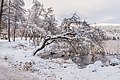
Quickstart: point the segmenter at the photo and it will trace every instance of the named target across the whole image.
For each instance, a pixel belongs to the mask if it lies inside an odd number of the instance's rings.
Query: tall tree
[[[38,1],[37,0],[33,0],[33,5],[30,11],[30,21],[34,24],[39,28],[43,28],[46,32],[47,33],[51,32],[49,33],[54,34],[55,32],[53,30],[53,28],[54,30],[57,25],[57,20],[55,18],[55,14],[54,16],[52,7],[46,9],[46,8],[43,7],[45,6]]]
[[[25,4],[24,1],[25,0],[12,0],[12,6],[14,9],[14,17],[13,15],[14,19],[14,27],[15,25],[13,32],[13,41],[15,41],[16,31],[17,25],[18,27],[19,22],[25,21],[25,16],[24,18],[25,10],[24,8],[23,8]]]
[[[1,1],[1,5],[0,16],[0,31],[1,33],[1,28],[2,28],[1,24],[2,22],[2,18],[3,8],[4,0]]]
[[[5,25],[8,31],[8,40],[10,43],[10,36],[12,33],[14,38],[12,39],[15,41],[16,28],[18,27],[17,24],[19,23],[20,25],[20,22],[25,21],[25,16],[24,15],[26,11],[23,7],[25,6],[23,5],[25,5],[23,0],[4,0],[4,3],[2,9],[2,15],[0,14],[2,22],[4,22],[4,23],[9,25]],[[10,32],[13,28],[13,32],[10,33]],[[2,3],[1,0],[0,2]],[[0,24],[1,25],[1,21]],[[0,27],[1,30],[1,26]]]
[[[8,40],[10,43],[10,8],[11,0],[9,0],[9,13],[8,18],[9,16],[8,21]]]

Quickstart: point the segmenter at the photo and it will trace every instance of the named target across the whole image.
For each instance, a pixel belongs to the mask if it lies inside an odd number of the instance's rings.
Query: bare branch
[[[65,39],[70,40],[72,39],[64,36],[57,36],[52,38],[50,37],[46,39],[45,40],[40,48],[39,48],[32,54],[35,55],[36,55],[36,53],[44,48],[45,48],[46,45],[50,45],[52,43],[57,39]],[[51,40],[52,40],[50,43],[46,43]]]

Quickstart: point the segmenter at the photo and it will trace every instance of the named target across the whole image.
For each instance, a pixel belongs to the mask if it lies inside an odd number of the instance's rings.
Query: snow
[[[114,65],[113,66],[120,64],[120,61],[116,58],[112,58],[110,61],[110,65]]]
[[[44,80],[44,78],[43,78],[40,76],[39,76],[36,74],[31,73],[18,70],[9,66],[8,63],[2,60],[0,60],[0,64],[1,62],[0,67],[0,80],[38,80],[43,79]]]
[[[102,62],[101,61],[97,61],[93,64],[86,66],[86,68],[82,69],[77,65],[74,63],[73,63],[71,59],[67,60],[59,59],[61,58],[53,59],[44,59],[40,58],[37,56],[33,56],[33,52],[36,48],[33,46],[30,45],[33,43],[29,43],[29,41],[20,40],[19,38],[15,41],[17,42],[9,42],[4,40],[0,40],[0,61],[4,61],[6,62],[14,68],[18,69],[25,72],[28,71],[30,73],[37,74],[35,75],[40,76],[39,80],[120,80],[120,65],[115,66],[111,66],[109,65],[108,67],[104,66]],[[118,59],[113,59],[112,58],[111,63],[116,62],[118,62]],[[27,72],[26,75],[28,75]]]

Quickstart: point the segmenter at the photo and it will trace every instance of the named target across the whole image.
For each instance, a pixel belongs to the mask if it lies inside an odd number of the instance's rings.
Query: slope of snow
[[[120,65],[114,66],[103,67],[103,64],[99,61],[98,61],[93,64],[88,65],[86,68],[82,69],[70,60],[56,59],[42,59],[36,56],[32,56],[33,52],[36,48],[30,45],[32,44],[28,42],[30,41],[26,41],[18,39],[17,40],[16,42],[9,42],[4,40],[0,40],[0,61],[5,61],[10,65],[13,67],[23,71],[27,71],[31,73],[37,74],[38,76],[42,77],[42,80],[120,80]],[[41,78],[39,79],[41,80]]]
[[[22,71],[16,69],[11,67],[11,66],[8,65],[8,63],[2,60],[0,60],[0,64],[1,62],[0,67],[0,80],[38,80],[43,79],[41,80],[45,79],[43,78],[40,76],[39,76],[36,74],[31,73]]]

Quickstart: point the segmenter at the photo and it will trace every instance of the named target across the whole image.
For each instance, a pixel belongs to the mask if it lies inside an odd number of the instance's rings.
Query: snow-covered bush
[[[90,65],[86,66],[86,68],[90,68],[99,67],[103,67],[104,66],[102,62],[101,61],[97,61],[93,64],[88,64]]]
[[[100,61],[96,61],[94,64],[94,66],[103,67],[104,66],[102,62]]]
[[[120,60],[116,58],[112,58],[109,62],[109,63],[111,66],[115,66],[119,64],[120,64]]]
[[[93,72],[97,72],[99,68],[103,67],[104,66],[102,62],[101,61],[97,61],[93,64],[90,64],[86,66],[86,68]]]

